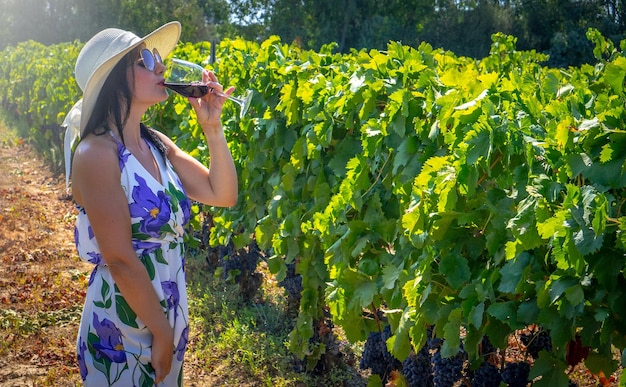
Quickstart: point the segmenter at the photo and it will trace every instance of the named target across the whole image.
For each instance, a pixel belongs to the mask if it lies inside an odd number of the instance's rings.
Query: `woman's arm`
[[[224,135],[221,131],[206,135],[210,159],[210,169],[205,166],[197,160],[182,150],[163,134],[157,133],[168,148],[168,158],[174,167],[179,176],[187,194],[194,200],[213,206],[226,207],[234,206],[237,202],[238,194],[238,181],[235,166]]]
[[[107,136],[91,136],[80,143],[75,152],[72,169],[72,187],[75,199],[86,211],[104,261],[107,265],[116,284],[125,300],[153,335],[152,358],[152,365],[155,369],[157,380],[162,380],[169,372],[172,362],[174,334],[143,264],[137,257],[132,245],[131,220],[127,200],[120,183],[120,171],[116,144]]]
[[[210,168],[206,167],[178,147],[165,135],[158,133],[163,142],[168,146],[168,157],[178,174],[189,197],[202,203],[215,206],[226,207],[234,206],[237,202],[238,196],[238,180],[235,166],[223,132],[221,121],[222,108],[225,101],[225,97],[219,97],[211,92],[199,99],[193,98],[188,99],[194,110],[205,135],[210,157]],[[213,73],[205,70],[203,77],[203,82],[208,84],[210,88],[221,91],[222,87]],[[227,89],[225,94],[232,94],[234,88]]]

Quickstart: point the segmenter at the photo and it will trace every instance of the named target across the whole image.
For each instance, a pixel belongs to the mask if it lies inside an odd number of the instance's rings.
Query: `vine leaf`
[[[530,262],[530,258],[528,253],[522,253],[517,258],[507,262],[500,271],[501,279],[498,289],[499,291],[507,293],[514,293],[516,288],[522,277],[524,269]]]
[[[470,272],[469,265],[466,258],[458,254],[448,254],[441,258],[440,267],[440,272],[445,278],[448,283],[455,289],[459,288],[470,279]]]
[[[448,316],[448,322],[444,326],[444,336],[445,340],[441,348],[441,356],[447,358],[455,355],[458,353],[460,344],[460,336],[459,334],[461,325],[462,311],[460,308],[458,308],[451,311]]]
[[[541,378],[533,383],[533,386],[542,387],[567,387],[569,384],[569,380],[565,372],[566,368],[564,363],[556,359],[550,354],[544,351],[539,353],[539,357],[535,362],[530,372],[529,377],[532,380],[540,376]]]

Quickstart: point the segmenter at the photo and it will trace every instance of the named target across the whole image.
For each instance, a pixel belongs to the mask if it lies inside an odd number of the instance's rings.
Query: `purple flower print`
[[[85,362],[85,357],[84,355],[87,348],[86,343],[80,337],[79,344],[79,351],[77,357],[80,373],[82,380],[85,381],[88,371]]]
[[[131,154],[131,153],[127,151],[121,142],[118,142],[118,155],[120,170],[124,170],[126,162]]]
[[[178,342],[176,349],[176,359],[181,362],[184,358],[184,356],[188,342],[189,328],[188,324],[183,330],[181,333],[181,336]]]
[[[98,265],[102,263],[102,255],[99,253],[94,251],[92,252],[88,252],[87,254],[90,258],[88,261],[88,262]]]
[[[168,191],[171,195],[178,205],[174,206],[179,208],[178,212],[182,215],[181,224],[186,225],[189,221],[191,217],[191,203],[182,186],[180,180],[177,175],[175,177],[177,184],[170,182],[168,187]],[[178,218],[181,216],[177,214]]]
[[[138,185],[133,188],[132,195],[134,202],[129,205],[131,217],[136,218],[141,218],[139,226],[139,231],[153,237],[159,237],[162,226],[168,223],[170,219],[171,206],[170,205],[170,197],[162,191],[154,192],[147,186],[145,179],[141,178],[138,174],[134,174]]]
[[[92,284],[96,276],[96,273],[98,269],[98,266],[95,266],[92,272],[88,281],[88,288]]]
[[[181,200],[179,204],[181,209],[183,213],[183,225],[186,225],[189,221],[191,217],[191,205],[190,200],[186,197],[182,200]]]
[[[169,310],[173,309],[175,312],[175,318],[177,314],[178,307],[180,300],[180,296],[178,286],[176,282],[172,281],[166,281],[161,283],[161,284],[167,303]]]
[[[79,238],[80,236],[78,227],[75,226],[74,229],[74,242],[77,247],[78,247],[79,243]],[[88,226],[87,231],[88,229],[89,240],[94,239],[94,235],[93,230],[91,226]]]
[[[160,243],[144,241],[133,239],[132,244],[134,249],[138,256],[141,256],[153,253],[155,251],[160,248],[161,248],[161,244]]]
[[[101,341],[93,343],[93,347],[97,350],[96,358],[103,356],[116,363],[122,363],[126,362],[126,355],[122,341],[122,336],[120,330],[109,320],[105,318],[101,321],[98,320],[98,316],[95,312],[93,315],[94,321],[94,326],[97,335],[100,340]]]

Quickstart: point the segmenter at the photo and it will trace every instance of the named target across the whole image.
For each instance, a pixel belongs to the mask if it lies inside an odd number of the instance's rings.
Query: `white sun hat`
[[[139,37],[131,32],[115,28],[108,28],[98,33],[87,42],[80,52],[75,65],[75,79],[83,92],[80,131],[82,133],[89,119],[102,87],[111,71],[123,56],[144,42],[149,50],[156,48],[163,58],[167,57],[175,47],[180,37],[181,25],[175,20],[160,27],[143,38]]]
[[[69,182],[71,150],[76,144],[76,140],[81,136],[92,113],[101,90],[110,73],[124,55],[143,43],[150,50],[156,48],[163,58],[167,57],[173,50],[178,42],[181,30],[180,22],[174,21],[163,25],[142,38],[129,31],[115,28],[108,28],[101,31],[94,36],[84,45],[79,54],[75,66],[75,78],[83,93],[82,99],[76,103],[67,115],[62,126],[66,127],[65,140],[66,186]]]

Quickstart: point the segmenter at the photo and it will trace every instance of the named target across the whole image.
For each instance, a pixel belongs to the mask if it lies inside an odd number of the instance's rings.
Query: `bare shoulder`
[[[117,145],[110,135],[91,135],[81,141],[75,150],[72,162],[72,189],[75,200],[80,204],[82,200],[82,194],[96,187],[104,188],[110,184],[117,181],[119,186],[120,171],[117,150]]]
[[[89,164],[91,162],[104,161],[110,158],[117,159],[117,145],[111,136],[105,134],[103,135],[91,135],[81,141],[78,145],[74,153],[74,161],[73,168],[77,162]]]

